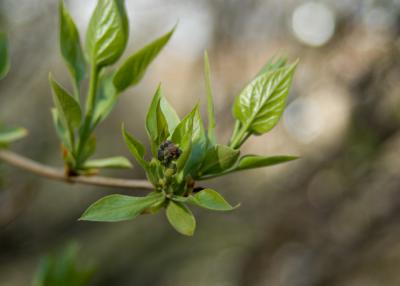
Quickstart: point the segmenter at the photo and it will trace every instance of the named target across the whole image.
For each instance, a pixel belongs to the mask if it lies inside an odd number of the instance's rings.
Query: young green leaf
[[[233,111],[235,118],[240,121],[245,130],[257,135],[265,133],[272,129],[278,122],[284,109],[286,103],[286,99],[289,91],[292,79],[297,63],[278,69],[269,73],[265,73],[257,77],[247,86],[245,88],[235,100]]]
[[[148,168],[145,168],[146,172],[146,175],[149,181],[155,186],[159,185],[159,178],[161,177],[160,174],[162,174],[163,171],[161,165],[159,161],[153,158],[148,164]]]
[[[154,192],[144,197],[135,197],[115,194],[104,197],[97,201],[88,208],[81,217],[80,220],[93,221],[114,222],[126,220],[133,219],[142,213],[147,209],[159,204],[163,202],[166,199],[162,193],[154,193]]]
[[[192,236],[194,233],[196,225],[195,219],[191,211],[184,205],[180,203],[172,201],[169,201],[167,208],[166,213],[167,218],[170,223],[175,229],[175,230],[184,235],[188,236]]]
[[[71,138],[69,137],[68,128],[69,127],[65,126],[63,121],[61,121],[60,116],[57,109],[56,108],[52,108],[51,110],[53,122],[57,134],[59,138],[63,144],[68,150],[72,151],[72,143],[70,140]]]
[[[84,168],[89,169],[110,168],[132,168],[132,164],[131,163],[127,158],[118,156],[114,157],[99,159],[90,160],[85,162],[84,167]]]
[[[153,156],[157,156],[157,150],[160,144],[165,140],[166,140],[169,135],[169,130],[168,123],[162,111],[161,106],[161,98],[163,97],[161,87],[159,86],[156,92],[150,105],[149,111],[148,111],[146,119],[146,129],[148,134],[151,141],[152,149]]]
[[[232,207],[219,193],[214,190],[210,189],[205,189],[201,191],[197,193],[196,193],[188,198],[187,202],[194,204],[203,208],[204,208],[217,211],[229,211],[234,209],[236,207]]]
[[[83,164],[89,157],[93,155],[96,149],[96,137],[93,135],[91,135],[87,141],[83,149],[83,151],[80,158],[80,163]]]
[[[255,168],[265,167],[279,164],[287,162],[298,159],[298,157],[292,156],[277,156],[267,157],[255,155],[246,155],[242,157],[241,157],[239,161],[238,166],[234,169],[237,170],[243,170]]]
[[[169,130],[168,123],[163,112],[161,108],[161,100],[160,100],[157,106],[156,113],[157,121],[158,137],[156,143],[158,147],[162,142],[164,142],[169,136]]]
[[[157,108],[159,105],[160,100],[162,96],[162,93],[161,86],[158,86],[158,87],[155,94],[154,95],[149,108],[146,118],[146,129],[149,137],[153,142],[157,141],[158,135],[157,113]]]
[[[180,145],[179,143],[179,147],[182,151],[182,153],[177,161],[177,171],[178,173],[182,171],[184,171],[181,176],[184,176],[188,173],[185,170],[186,164],[188,161],[192,152],[192,146],[193,148],[191,137],[192,139],[192,131],[189,131],[182,139]]]
[[[231,148],[227,146],[217,144],[211,148],[207,150],[203,163],[197,177],[201,177],[207,175],[221,173],[231,168],[237,161],[240,154],[240,151]]]
[[[79,127],[81,120],[81,112],[79,104],[72,96],[68,94],[68,92],[55,81],[50,74],[49,79],[52,89],[54,102],[58,112],[61,121],[63,121],[63,124],[71,129]]]
[[[99,67],[110,65],[116,62],[122,54],[126,46],[128,38],[128,28],[125,10],[123,1],[115,0],[99,0],[94,11],[89,24],[86,37],[86,49],[90,63]]]
[[[171,137],[172,142],[179,145],[179,148],[183,151],[177,162],[177,168],[178,172],[182,170],[186,165],[192,153],[193,143],[193,132],[195,131],[194,124],[195,118],[198,111],[198,106],[196,105],[194,109],[182,119],[182,120],[176,127]],[[198,128],[196,128],[196,129],[198,133]]]
[[[180,119],[176,112],[166,99],[165,97],[161,97],[160,103],[161,111],[162,111],[164,115],[168,125],[169,133],[172,134],[176,127],[180,122]]]
[[[114,84],[119,93],[121,92],[129,87],[134,85],[138,83],[143,77],[147,68],[166,44],[167,44],[173,33],[175,29],[175,26],[171,31],[149,44],[139,51],[133,55],[128,58],[118,69],[114,78]]]
[[[82,50],[79,35],[79,33],[73,20],[66,8],[62,0],[59,6],[59,16],[60,20],[59,25],[60,41],[60,45],[61,53],[68,66],[69,70],[73,77],[75,82],[77,88],[85,76],[86,70],[86,64]]]
[[[192,119],[193,118],[192,130],[191,135],[192,133],[191,144],[191,151],[190,156],[187,161],[185,167],[185,174],[194,173],[199,169],[202,162],[204,158],[207,148],[208,140],[205,132],[204,127],[198,106],[197,105],[193,111]]]
[[[205,52],[204,55],[204,68],[205,80],[207,95],[207,102],[208,124],[208,138],[212,145],[216,144],[216,136],[215,132],[216,124],[214,107],[213,98],[212,86],[211,81],[211,77],[210,66],[207,52]]]
[[[7,74],[9,70],[10,66],[9,57],[8,46],[7,37],[5,33],[0,33],[0,80],[4,78]]]
[[[142,143],[137,140],[127,133],[123,125],[122,126],[122,132],[124,140],[127,145],[129,150],[131,153],[135,158],[140,165],[145,169],[147,169],[149,164],[144,158],[145,154],[145,148]]]
[[[189,132],[193,132],[193,124],[194,118],[198,109],[198,105],[196,105],[191,112],[186,115],[175,128],[173,133],[171,137],[172,142],[176,144],[180,145],[183,139]]]
[[[268,61],[260,71],[258,74],[259,75],[265,74],[276,70],[280,68],[284,68],[288,61],[286,57],[281,57],[277,59],[274,57]]]
[[[27,130],[23,128],[17,127],[16,128],[12,128],[4,130],[0,130],[0,145],[5,145],[13,142],[22,138],[26,136],[27,132]]]
[[[100,78],[99,84],[97,90],[96,100],[93,118],[93,128],[101,122],[109,115],[116,103],[118,99],[119,95],[116,90],[112,82],[113,74],[102,74]]]

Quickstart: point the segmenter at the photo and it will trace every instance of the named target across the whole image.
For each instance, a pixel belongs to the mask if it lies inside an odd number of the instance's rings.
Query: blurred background
[[[209,51],[215,95],[219,142],[227,142],[233,126],[231,108],[234,98],[271,56],[284,53],[292,60],[301,58],[285,114],[277,127],[267,135],[253,138],[244,145],[243,153],[300,155],[302,159],[284,165],[232,175],[203,183],[218,190],[232,203],[242,202],[241,207],[230,214],[194,210],[199,224],[195,236],[190,238],[179,235],[168,224],[163,213],[116,224],[80,222],[76,220],[91,202],[107,194],[118,193],[141,195],[141,191],[125,191],[76,185],[71,186],[37,177],[4,164],[0,165],[0,286],[30,285],[42,257],[51,252],[59,252],[72,241],[80,247],[77,256],[78,264],[96,268],[91,285],[146,286],[261,286],[265,285],[282,286],[325,285],[356,286],[400,285],[400,94],[397,86],[400,76],[400,0],[342,0],[330,1],[276,0],[207,0],[197,1],[127,0],[130,22],[130,41],[124,57],[166,32],[179,20],[177,31],[166,48],[152,65],[140,85],[125,92],[108,120],[97,130],[98,156],[129,155],[120,134],[121,122],[143,142],[147,142],[144,126],[145,113],[158,83],[162,83],[166,95],[182,117],[198,101],[205,103],[202,57],[205,49]],[[12,149],[46,164],[61,166],[59,145],[52,125],[50,110],[52,103],[47,77],[49,70],[67,87],[70,81],[58,48],[58,1],[42,0],[0,0],[0,28],[9,33],[12,56],[12,68],[8,77],[0,83],[0,120],[10,125],[22,125],[29,129],[30,136],[14,145]],[[96,0],[65,0],[83,36]],[[133,171],[110,171],[103,174],[130,178],[145,178],[137,164]]]

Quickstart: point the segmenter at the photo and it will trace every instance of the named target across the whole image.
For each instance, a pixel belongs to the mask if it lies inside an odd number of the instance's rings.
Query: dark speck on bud
[[[166,166],[170,164],[173,161],[178,159],[182,153],[182,151],[175,144],[168,140],[167,140],[161,144],[159,148],[157,154],[159,162],[160,161]]]

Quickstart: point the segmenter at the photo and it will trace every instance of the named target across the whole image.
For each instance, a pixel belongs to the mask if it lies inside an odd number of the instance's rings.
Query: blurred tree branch
[[[132,189],[153,189],[153,186],[146,180],[121,179],[108,177],[96,176],[67,176],[63,170],[48,166],[37,162],[8,150],[0,150],[0,159],[14,166],[40,176],[55,180],[71,183],[75,183],[100,186],[105,187],[125,188]]]

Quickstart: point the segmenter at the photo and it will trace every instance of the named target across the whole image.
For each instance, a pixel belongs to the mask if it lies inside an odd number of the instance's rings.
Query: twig
[[[147,180],[132,180],[98,176],[66,176],[63,170],[48,166],[37,162],[8,150],[0,150],[0,159],[14,166],[30,172],[40,176],[55,180],[71,183],[76,183],[106,187],[124,188],[133,189],[153,189],[153,187]]]

